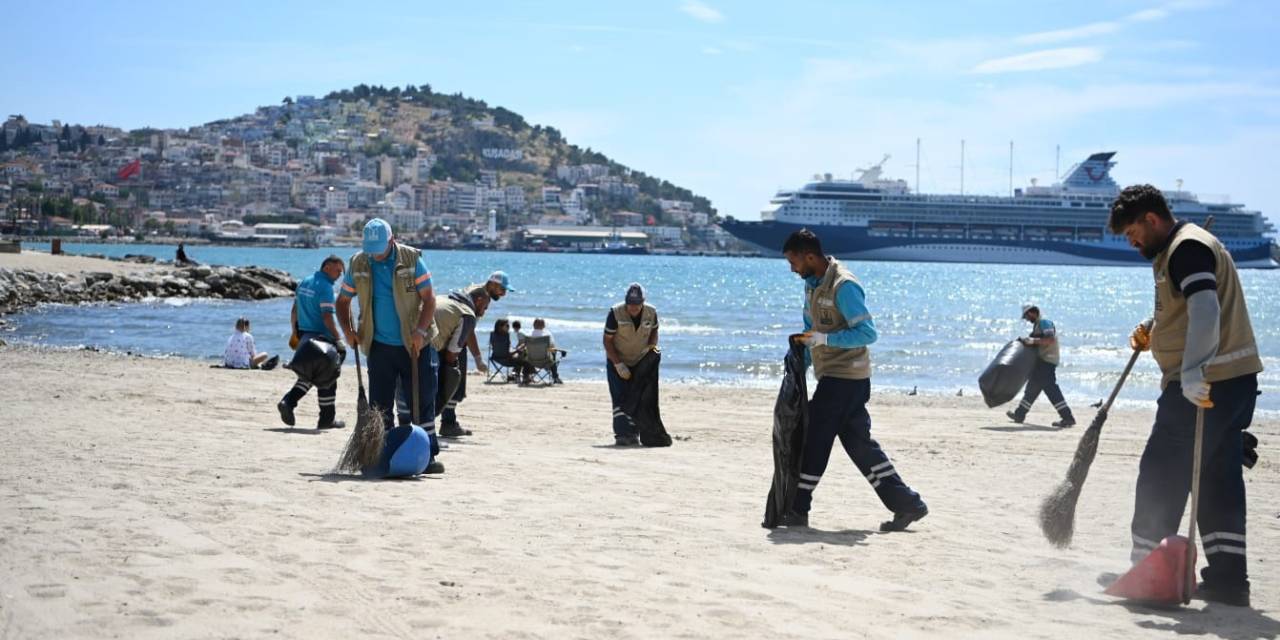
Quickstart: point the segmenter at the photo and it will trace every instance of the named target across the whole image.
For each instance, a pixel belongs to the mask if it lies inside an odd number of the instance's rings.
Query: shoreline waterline
[[[799,330],[802,285],[781,260],[762,258],[689,258],[653,256],[576,256],[467,251],[426,253],[437,292],[460,288],[500,268],[510,274],[515,292],[494,304],[478,328],[481,348],[485,354],[493,319],[520,319],[529,331],[534,317],[544,317],[559,346],[571,352],[560,369],[565,380],[597,380],[603,376],[604,357],[600,341],[606,313],[632,280],[643,282],[660,314],[664,382],[714,385],[736,388],[777,388],[788,334]],[[1005,343],[1030,329],[1018,319],[1021,303],[1036,302],[1057,325],[1063,341],[1058,380],[1077,416],[1111,390],[1128,355],[1127,336],[1133,325],[1151,312],[1151,277],[1149,269],[1098,267],[1051,268],[919,263],[854,263],[850,265],[862,281],[880,336],[872,346],[873,378],[879,388],[950,394],[976,392],[976,378]],[[115,306],[47,307],[8,317],[7,340],[50,345],[90,345],[116,350],[206,358],[219,357],[236,317],[250,317],[260,349],[274,353],[287,351],[289,299],[246,302],[169,298]],[[1265,369],[1260,378],[1259,410],[1280,411],[1280,300],[1264,292],[1280,286],[1280,272],[1241,272]],[[191,256],[206,263],[264,264],[304,278],[332,251],[343,257],[355,249],[201,249]],[[1121,401],[1153,402],[1159,392],[1159,373],[1151,359],[1143,357],[1121,395]],[[94,252],[96,245],[76,245],[72,251]],[[152,252],[172,252],[171,247],[158,246]]]

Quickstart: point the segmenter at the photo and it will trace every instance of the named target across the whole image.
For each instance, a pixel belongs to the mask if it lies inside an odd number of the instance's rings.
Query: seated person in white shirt
[[[534,338],[545,336],[549,338],[549,352],[560,351],[562,357],[568,353],[566,351],[557,349],[554,337],[550,332],[546,330],[546,323],[544,319],[540,318],[535,318],[533,325],[533,330],[529,337]],[[554,384],[563,384],[558,374],[558,363],[553,363],[548,367],[551,372]]]
[[[256,369],[271,370],[279,363],[279,357],[257,352],[254,339],[250,331],[250,321],[246,318],[241,317],[236,321],[235,332],[228,340],[224,353],[223,367],[237,369]]]

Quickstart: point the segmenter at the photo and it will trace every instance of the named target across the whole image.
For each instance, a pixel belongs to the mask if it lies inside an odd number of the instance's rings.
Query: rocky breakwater
[[[0,268],[0,316],[47,303],[71,304],[138,301],[154,298],[182,297],[257,300],[291,296],[297,283],[289,274],[279,270],[255,267],[196,266],[164,268],[121,274],[104,271],[88,271],[70,274],[38,270]]]

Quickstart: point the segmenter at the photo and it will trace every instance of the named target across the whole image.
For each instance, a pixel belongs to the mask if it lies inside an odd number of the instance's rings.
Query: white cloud
[[[1127,17],[1127,20],[1133,22],[1143,22],[1159,20],[1166,18],[1170,13],[1164,9],[1148,9],[1136,12]]]
[[[703,54],[717,56],[722,54],[724,52],[722,50],[716,47],[712,46],[704,46],[702,50]]]
[[[721,12],[698,0],[686,0],[679,8],[682,12],[700,21],[710,23],[719,23],[724,20],[724,16]]]
[[[1080,26],[1027,34],[1014,38],[1014,42],[1021,44],[1047,44],[1077,40],[1113,34],[1125,28],[1130,24],[1163,20],[1175,12],[1207,8],[1215,5],[1217,0],[1178,0],[1159,7],[1140,10],[1130,14],[1119,21],[1101,21]]]
[[[1093,23],[1077,27],[1028,34],[1017,37],[1013,40],[1020,44],[1047,44],[1075,40],[1114,33],[1120,29],[1121,25],[1115,22],[1106,21]]]
[[[1099,62],[1103,57],[1102,49],[1095,47],[1070,47],[1066,48],[1052,49],[987,60],[978,64],[971,72],[980,74],[993,74],[1069,68]]]

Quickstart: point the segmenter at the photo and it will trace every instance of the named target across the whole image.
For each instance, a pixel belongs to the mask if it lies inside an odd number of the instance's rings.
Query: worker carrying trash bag
[[[810,421],[806,432],[796,496],[781,524],[788,527],[807,527],[813,492],[826,470],[834,441],[838,436],[850,459],[894,516],[881,524],[880,531],[901,531],[927,515],[928,509],[918,494],[904,482],[894,464],[870,435],[871,419],[866,407],[870,399],[871,366],[868,345],[876,340],[877,334],[872,317],[865,304],[865,292],[856,278],[840,261],[824,254],[819,238],[806,228],[790,234],[782,249],[792,271],[804,279],[803,333],[791,337],[806,347],[818,382],[809,406]]]
[[[1055,326],[1051,321],[1041,315],[1040,309],[1034,305],[1023,305],[1021,318],[1033,324],[1029,337],[1018,339],[1023,345],[1035,348],[1038,352],[1038,358],[1027,382],[1024,396],[1018,407],[1006,414],[1014,423],[1022,423],[1042,390],[1059,414],[1060,420],[1053,422],[1053,426],[1063,428],[1075,426],[1076,422],[1056,379],[1056,369],[1060,360],[1060,351]]]

